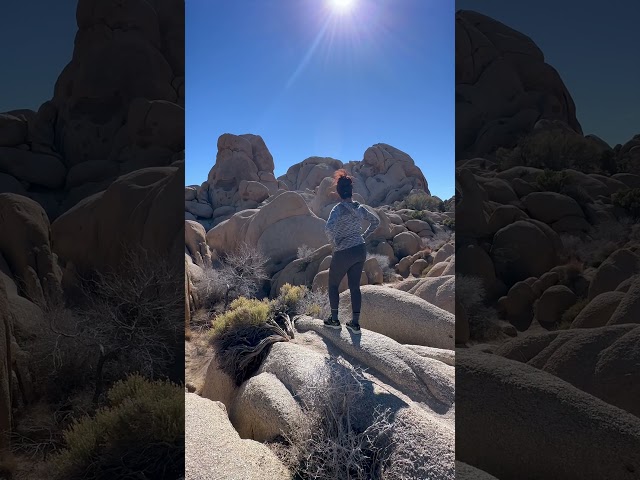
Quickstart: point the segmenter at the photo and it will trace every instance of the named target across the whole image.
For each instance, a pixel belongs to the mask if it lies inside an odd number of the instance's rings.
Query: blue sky
[[[387,143],[410,154],[426,176],[432,194],[448,199],[454,192],[454,3],[450,0],[355,0],[349,14],[337,14],[331,7],[332,0],[241,0],[230,2],[203,0],[186,0],[186,184],[201,184],[215,161],[217,138],[224,133],[261,135],[274,158],[276,176],[284,174],[288,167],[311,156],[330,156],[344,161],[361,160],[366,149],[376,143]]]
[[[37,110],[41,104],[52,98],[55,83],[62,70],[72,58],[75,34],[77,30],[76,18],[75,14],[76,10],[77,0],[31,0],[3,2],[0,18],[0,45],[2,45],[2,72],[0,76],[0,112],[25,108]]]
[[[518,2],[511,0],[458,0],[455,8],[474,10],[496,19],[532,38],[543,52],[547,63],[557,70],[576,103],[577,115],[585,134],[596,134],[613,146],[618,143],[624,143],[640,132],[640,63],[638,59],[640,2],[624,0],[609,0],[604,3],[573,0],[539,0],[535,2]]]

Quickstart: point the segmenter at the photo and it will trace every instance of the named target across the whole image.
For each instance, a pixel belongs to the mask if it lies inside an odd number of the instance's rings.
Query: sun
[[[347,13],[352,10],[357,0],[329,0],[332,10],[338,13],[342,14]]]

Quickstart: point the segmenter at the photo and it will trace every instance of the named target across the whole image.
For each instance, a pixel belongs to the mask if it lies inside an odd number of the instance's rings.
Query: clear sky
[[[25,108],[37,110],[41,104],[52,98],[56,80],[63,69],[71,59],[77,27],[75,15],[77,0],[24,0],[3,2],[0,17],[0,45],[2,45],[2,64],[0,78],[0,112]]]
[[[337,0],[238,0],[234,1],[186,0],[186,184],[201,184],[215,161],[217,138],[224,133],[261,135],[274,158],[276,176],[283,175],[290,166],[312,156],[329,156],[343,161],[362,160],[365,149],[376,143],[387,143],[408,153],[424,172],[432,194],[448,199],[454,193],[454,2],[450,0],[354,0],[350,10],[340,13],[332,7]]]
[[[458,0],[455,8],[474,10],[496,19],[532,38],[545,55],[546,62],[554,67],[559,73],[576,103],[577,116],[585,134],[594,133],[612,145],[624,143],[640,132],[640,64],[638,60],[640,41],[638,22],[640,15],[640,2],[625,0],[608,0],[604,3],[572,0],[541,0],[534,2],[518,2],[511,0]]]

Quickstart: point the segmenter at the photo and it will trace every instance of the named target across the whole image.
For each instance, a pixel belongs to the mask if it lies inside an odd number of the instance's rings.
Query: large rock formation
[[[542,119],[562,121],[576,132],[582,133],[572,98],[556,70],[545,62],[543,53],[529,37],[487,16],[471,11],[456,12],[456,160],[462,160],[493,153],[498,147],[510,147],[519,136],[532,130],[537,121]]]
[[[332,207],[339,201],[331,178],[337,169],[344,168],[355,177],[354,199],[374,207],[390,204],[402,200],[412,192],[429,193],[427,182],[420,169],[409,155],[389,145],[377,144],[366,150],[362,161],[345,163],[329,157],[311,157],[290,167],[286,174],[276,179],[274,175],[274,160],[261,136],[251,134],[235,135],[226,133],[218,138],[216,162],[209,174],[208,179],[199,186],[195,185],[185,187],[185,219],[198,221],[208,230],[226,220],[236,213],[248,209],[261,208],[286,190],[295,191],[304,197],[313,213],[326,220]]]
[[[420,169],[409,155],[394,147],[384,144],[376,144],[365,151],[362,161],[345,163],[331,158],[312,157],[290,167],[286,174],[278,178],[292,190],[317,190],[324,178],[332,176],[334,172],[340,168],[344,168],[355,177],[354,192],[360,195],[368,205],[374,206],[387,205],[403,199],[412,190],[417,189],[429,193],[427,182]]]
[[[294,192],[284,192],[261,209],[247,210],[242,211],[207,232],[207,244],[220,255],[234,251],[240,244],[245,243],[262,251],[269,256],[268,270],[270,274],[274,273],[296,258],[298,248],[304,245],[313,248],[319,248],[327,243],[324,228],[325,222],[311,213],[303,197]]]
[[[20,195],[4,193],[0,195],[0,226],[5,233],[0,237],[0,255],[6,263],[8,270],[5,274],[17,284],[21,295],[43,308],[60,304],[62,300],[61,274],[56,255],[52,253],[51,244],[51,235],[49,221],[42,207],[32,200]]]
[[[120,177],[105,190],[84,200],[56,220],[51,226],[54,249],[66,267],[72,266],[81,274],[90,270],[116,266],[131,253],[131,249],[142,249],[151,255],[160,255],[180,261],[184,242],[183,220],[180,206],[174,202],[183,189],[184,163],[177,167],[159,167],[142,169]]]
[[[27,110],[14,111],[0,116],[0,175],[0,194],[4,191],[26,194],[42,204],[52,220],[84,198],[105,189],[117,176],[145,167],[167,165],[183,157],[184,145],[184,3],[168,1],[144,1],[118,2],[94,0],[80,0],[77,7],[78,30],[72,59],[59,76],[52,99],[46,102],[35,112]]]

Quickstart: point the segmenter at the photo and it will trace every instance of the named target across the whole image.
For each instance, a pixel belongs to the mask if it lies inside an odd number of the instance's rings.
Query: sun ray
[[[310,61],[321,42],[326,33],[330,23],[328,20],[323,26],[309,48],[298,66],[289,79],[286,84],[286,89],[290,88],[302,71]]]

